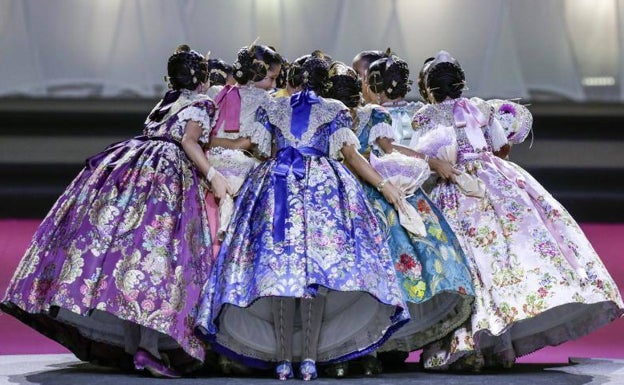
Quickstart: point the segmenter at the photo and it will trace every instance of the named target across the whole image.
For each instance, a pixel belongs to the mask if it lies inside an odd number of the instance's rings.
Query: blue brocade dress
[[[318,362],[336,362],[354,358],[374,350],[409,318],[383,233],[358,181],[337,159],[344,144],[357,144],[358,140],[350,129],[352,121],[347,108],[342,103],[318,97],[313,93],[305,91],[288,98],[276,99],[266,110],[259,108],[256,128],[273,137],[277,147],[277,155],[253,170],[241,191],[235,207],[235,212],[222,245],[211,279],[206,286],[198,323],[198,332],[211,342],[216,350],[255,366],[267,366],[276,360],[277,350],[271,310],[271,297],[278,296],[301,298],[326,295],[325,308],[318,346]],[[296,318],[293,350],[295,362],[301,359],[301,328]],[[270,140],[258,148],[266,154],[270,152]]]
[[[463,251],[455,235],[441,213],[420,188],[406,200],[417,209],[424,222],[427,233],[426,237],[417,236],[406,230],[399,222],[398,213],[376,188],[367,183],[363,183],[363,187],[384,230],[404,297],[409,309],[411,320],[388,340],[378,351],[398,350],[407,352],[416,350],[433,341],[440,339],[451,332],[470,317],[474,295],[471,274]],[[398,141],[396,124],[392,124],[391,116],[382,106],[368,105],[357,109],[358,123],[354,129],[359,138],[360,144],[359,150],[366,158],[371,150],[378,156],[383,156],[375,144],[377,138],[386,137]]]

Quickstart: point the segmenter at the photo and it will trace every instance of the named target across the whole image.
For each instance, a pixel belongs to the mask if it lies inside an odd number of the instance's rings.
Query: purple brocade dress
[[[278,151],[276,157],[264,162],[250,173],[236,203],[235,211],[206,289],[197,326],[200,333],[214,344],[214,348],[250,365],[268,366],[276,360],[277,350],[271,308],[271,297],[279,296],[300,298],[324,295],[326,299],[319,341],[317,363],[332,362],[350,359],[365,354],[378,346],[409,318],[386,242],[377,220],[358,181],[337,158],[345,144],[359,144],[358,139],[350,129],[351,117],[342,103],[302,92],[291,97],[278,99],[266,110],[258,109],[256,129],[269,138],[274,137]],[[293,341],[294,362],[301,360],[301,325],[296,319]],[[309,97],[313,100],[308,114],[297,114],[298,100]],[[265,154],[270,153],[270,141],[266,140],[259,150]]]
[[[212,102],[204,95],[183,91],[167,113],[160,121],[146,120],[144,135],[109,146],[105,151],[87,160],[87,164],[56,202],[36,232],[8,287],[0,309],[68,348],[80,359],[110,366],[130,367],[133,355],[125,353],[127,326],[140,325],[159,332],[159,348],[167,352],[172,363],[184,370],[204,360],[205,344],[193,335],[193,326],[202,285],[208,277],[212,266],[211,240],[203,197],[206,191],[201,183],[202,177],[183,150],[180,143],[187,121],[195,121],[203,127],[201,142],[207,141],[215,110]]]

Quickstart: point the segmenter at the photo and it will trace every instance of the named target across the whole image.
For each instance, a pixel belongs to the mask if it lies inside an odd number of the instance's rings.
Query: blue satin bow
[[[306,89],[291,96],[290,103],[293,112],[291,120],[290,132],[299,140],[303,134],[308,128],[311,106],[320,102],[319,97],[312,90]]]
[[[288,202],[288,193],[287,176],[292,171],[293,175],[299,180],[303,179],[306,173],[305,162],[305,156],[324,156],[322,152],[312,147],[305,147],[297,148],[290,146],[280,150],[277,154],[277,162],[272,171],[272,176],[275,188],[274,195],[273,241],[275,243],[284,241],[285,237],[285,224],[289,215]]]

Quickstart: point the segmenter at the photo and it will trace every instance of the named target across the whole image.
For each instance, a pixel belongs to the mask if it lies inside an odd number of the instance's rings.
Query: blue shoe
[[[315,364],[315,361],[311,359],[306,359],[301,363],[300,368],[300,376],[302,380],[307,381],[313,380],[317,378],[318,376]]]
[[[292,365],[290,361],[286,360],[279,362],[275,370],[275,374],[278,379],[283,381],[284,380],[290,379],[294,377],[294,375]]]

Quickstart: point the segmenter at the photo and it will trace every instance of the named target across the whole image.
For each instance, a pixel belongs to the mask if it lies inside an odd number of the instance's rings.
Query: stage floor
[[[518,385],[530,384],[535,385],[620,385],[624,384],[624,360],[604,359],[572,359],[570,364],[547,365],[543,364],[518,364],[514,368],[503,371],[492,371],[475,374],[428,373],[416,370],[415,365],[406,371],[383,374],[373,378],[359,377],[345,378],[338,380],[330,378],[320,378],[312,383],[317,385],[330,384],[383,385],[421,384],[452,385],[489,385],[493,384]],[[114,384],[118,385],[137,384],[174,383],[181,385],[199,384],[204,385],[232,385],[275,384],[279,382],[268,375],[251,377],[216,377],[209,374],[173,380],[156,379],[137,373],[125,373],[80,362],[69,354],[55,354],[51,355],[10,355],[0,356],[0,385],[17,384],[69,385],[76,384],[105,385]]]
[[[479,374],[445,374],[427,373],[416,370],[417,351],[410,357],[412,372],[387,373],[375,378],[354,378],[340,379],[340,383],[363,385],[382,384],[451,384],[455,385],[524,384],[538,385],[613,384],[624,385],[624,317],[585,337],[554,347],[548,347],[521,358],[512,370],[501,372],[486,372]],[[63,347],[22,324],[12,317],[0,313],[0,384],[39,384],[52,385],[93,384],[127,384],[152,383],[154,379],[131,373],[122,373],[80,362]],[[0,296],[3,294],[14,271],[40,221],[36,220],[0,220]],[[624,224],[582,224],[583,229],[620,288],[624,288],[624,264],[622,260],[624,245]],[[276,383],[269,376],[249,378],[220,378],[207,375],[201,377],[176,380],[178,384],[241,384]],[[574,365],[568,364],[569,357],[594,357],[590,359],[578,359]],[[319,385],[339,380],[321,378],[314,383]]]

